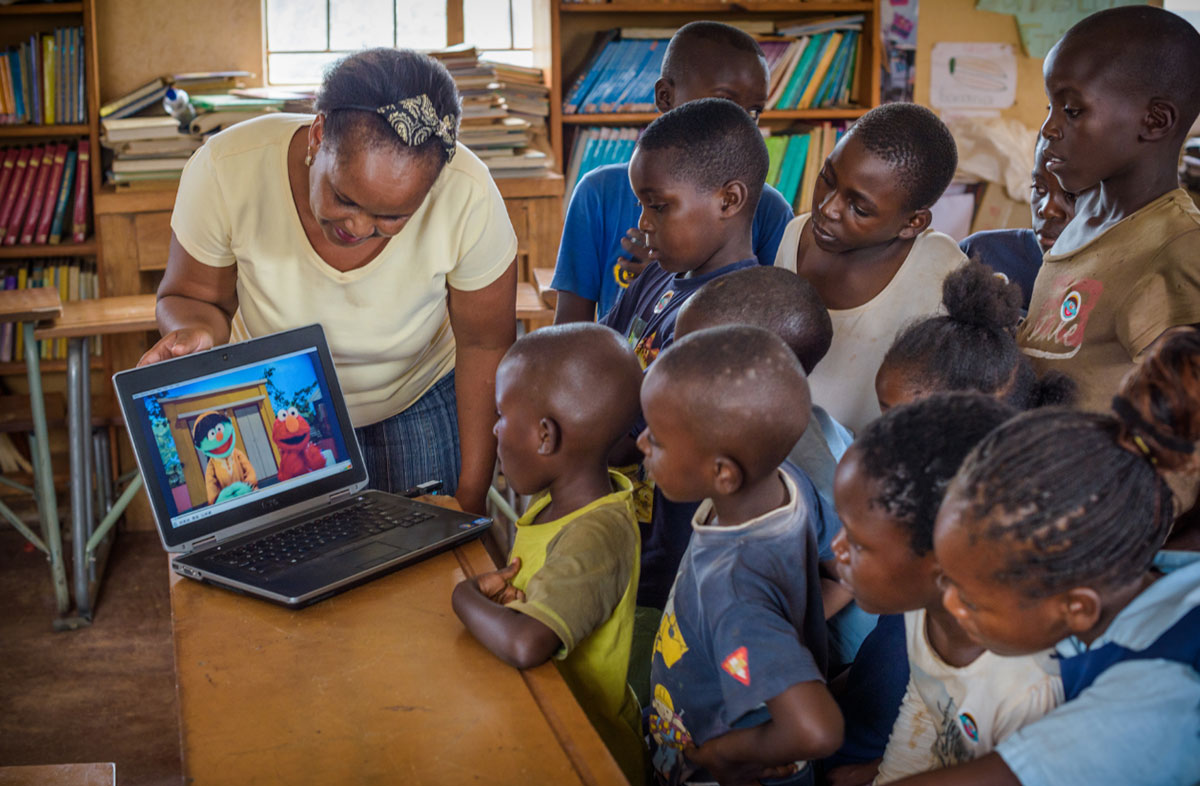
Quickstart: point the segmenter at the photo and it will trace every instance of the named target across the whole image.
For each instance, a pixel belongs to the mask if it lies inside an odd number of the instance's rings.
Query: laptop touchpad
[[[406,551],[383,543],[373,542],[358,548],[350,550],[339,555],[338,559],[352,562],[363,568],[370,567],[396,557],[403,555]]]

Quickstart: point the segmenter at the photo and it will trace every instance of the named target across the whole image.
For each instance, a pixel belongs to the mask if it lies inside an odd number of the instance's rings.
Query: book
[[[15,117],[13,113],[13,99],[10,98],[11,92],[10,80],[11,78],[9,73],[10,67],[7,56],[0,59],[0,122],[6,124],[15,122]]]
[[[812,199],[813,189],[825,159],[822,154],[823,142],[823,128],[830,125],[826,123],[819,127],[814,129],[810,136],[806,158],[803,166],[797,210],[798,213],[809,212],[812,207]]]
[[[778,186],[780,172],[789,136],[767,136],[764,141],[768,152],[769,166],[765,182],[773,186]]]
[[[252,119],[270,113],[266,110],[258,110],[254,111],[214,111],[197,115],[189,124],[188,131],[194,135],[203,135],[227,128],[237,123]]]
[[[781,101],[784,93],[788,86],[809,41],[808,37],[794,40],[789,46],[780,62],[780,72],[777,79],[772,73],[771,81],[774,85],[770,90],[766,104],[766,108],[776,108],[781,107]]]
[[[829,33],[821,33],[812,37],[806,47],[779,104],[779,109],[792,109],[796,107],[800,97],[807,85],[813,71],[829,39]]]
[[[55,38],[52,33],[41,35],[43,90],[44,124],[52,124],[56,123],[56,97],[55,71],[56,57]]]
[[[181,172],[188,160],[187,158],[172,158],[158,157],[160,158],[136,159],[115,159],[112,163],[112,172],[117,173],[150,172]]]
[[[106,143],[111,143],[139,139],[174,139],[181,135],[178,121],[170,117],[150,117],[110,118],[101,121],[101,134]]]
[[[3,150],[3,157],[0,161],[0,205],[4,204],[4,198],[7,190],[11,182],[15,171],[17,158],[20,156],[20,148],[16,147],[10,147]]]
[[[74,209],[72,225],[72,242],[81,243],[86,240],[88,227],[88,204],[90,196],[89,176],[90,166],[89,148],[90,144],[88,139],[84,138],[79,140],[78,146]]]
[[[53,163],[51,173],[47,180],[38,224],[32,242],[39,244],[47,244],[60,189],[64,174],[65,163],[69,146],[68,142],[61,142],[56,147],[53,154]]]
[[[190,101],[198,112],[229,111],[260,111],[266,109],[280,110],[285,102],[283,99],[269,98],[248,98],[227,93],[209,93],[190,95]]]
[[[7,55],[9,61],[11,78],[13,83],[14,111],[19,122],[28,122],[29,118],[27,113],[24,93],[24,81],[22,77],[20,50],[11,50]]]
[[[180,134],[177,138],[149,139],[138,139],[120,142],[102,141],[103,146],[113,151],[114,155],[122,158],[131,157],[170,156],[189,156],[203,144],[203,140],[199,138]]]
[[[46,146],[36,145],[32,150],[26,166],[26,173],[16,198],[3,240],[4,245],[15,245],[18,239],[40,169]]]
[[[33,117],[32,122],[39,125],[44,123],[44,112],[43,97],[44,87],[42,73],[44,67],[42,61],[42,53],[38,34],[32,34],[28,44],[29,61],[31,65],[30,84],[33,101]]]
[[[598,76],[601,69],[612,56],[614,52],[609,45],[615,42],[618,31],[614,29],[598,33],[588,54],[584,60],[585,66],[572,82],[572,86],[563,101],[563,114],[573,114],[578,112],[581,100],[587,95]]]
[[[24,360],[23,334],[24,330],[15,330],[16,336],[14,351],[14,356],[19,360]],[[28,276],[28,267],[23,265],[18,268],[17,275],[17,289],[25,289],[29,287]]]
[[[58,191],[48,238],[48,243],[58,245],[61,241],[65,217],[70,203],[75,176],[77,154],[74,149],[68,149],[64,163],[62,180]]]
[[[796,105],[798,109],[806,109],[811,107],[813,99],[828,71],[835,55],[840,46],[843,35],[841,32],[835,31],[830,33],[821,53],[820,57],[807,80],[805,87]]]
[[[29,204],[20,234],[17,240],[20,244],[32,244],[40,218],[47,188],[47,182],[53,169],[56,146],[48,143],[44,148],[42,160],[39,167],[38,176],[31,193]]]
[[[32,156],[33,148],[23,146],[14,165],[14,171],[7,189],[0,204],[0,241],[2,241],[15,209],[17,198],[27,177],[29,160]]]

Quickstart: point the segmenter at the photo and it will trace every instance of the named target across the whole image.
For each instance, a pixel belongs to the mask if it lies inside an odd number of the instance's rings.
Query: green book
[[[830,33],[822,33],[812,37],[806,47],[787,87],[779,102],[778,109],[794,109],[809,80],[822,52],[829,41]]]
[[[780,174],[789,137],[785,136],[772,136],[766,138],[765,142],[769,158],[769,166],[765,181],[772,186],[778,186]]]

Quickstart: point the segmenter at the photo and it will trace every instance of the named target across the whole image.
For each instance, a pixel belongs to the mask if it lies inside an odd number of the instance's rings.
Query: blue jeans
[[[399,493],[427,480],[442,480],[445,494],[452,495],[456,492],[461,463],[454,377],[452,370],[440,380],[409,408],[383,421],[355,429],[355,433],[364,457],[370,488]]]

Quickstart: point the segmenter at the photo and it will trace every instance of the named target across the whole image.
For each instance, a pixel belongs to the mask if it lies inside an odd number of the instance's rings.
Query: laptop
[[[180,554],[171,563],[176,574],[295,608],[303,607],[481,535],[492,520],[419,502],[403,496],[365,489],[369,480],[321,326],[311,325],[115,374],[114,384],[164,549]]]

